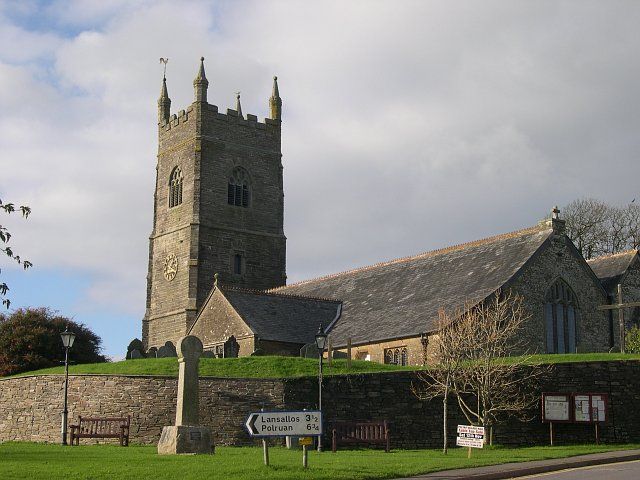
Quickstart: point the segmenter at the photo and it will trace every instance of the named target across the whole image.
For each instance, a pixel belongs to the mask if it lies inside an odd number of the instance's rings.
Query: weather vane
[[[166,68],[169,58],[164,58],[160,57],[159,62],[160,60],[160,63],[164,64],[163,78],[164,77],[166,77]]]

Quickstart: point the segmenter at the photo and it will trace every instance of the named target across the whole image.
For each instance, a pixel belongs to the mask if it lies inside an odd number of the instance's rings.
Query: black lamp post
[[[69,350],[73,345],[75,338],[75,333],[67,331],[69,330],[65,327],[65,331],[61,333],[62,342],[65,349],[65,372],[64,395],[64,406],[62,418],[62,444],[67,446],[67,433],[68,411],[68,356]]]
[[[318,397],[318,408],[321,413],[322,411],[322,389],[323,367],[323,355],[327,338],[327,335],[322,328],[321,324],[315,337],[316,344],[318,349],[319,357],[319,362],[318,385],[319,390]],[[318,452],[322,451],[322,440],[320,436],[318,439]]]

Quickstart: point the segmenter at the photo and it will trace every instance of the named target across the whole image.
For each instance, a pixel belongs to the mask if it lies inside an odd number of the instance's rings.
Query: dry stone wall
[[[438,447],[442,444],[442,400],[421,401],[412,394],[411,387],[417,377],[411,372],[324,377],[323,404],[326,420],[363,420],[386,419],[391,423],[391,443],[394,448],[413,448]],[[69,402],[71,419],[75,420],[78,415],[132,415],[131,441],[137,443],[157,443],[163,426],[174,424],[177,382],[175,378],[92,375],[70,376]],[[289,379],[238,379],[200,378],[200,416],[202,424],[211,428],[217,445],[249,445],[255,443],[245,431],[243,425],[248,413],[264,408],[268,410],[315,408],[317,403],[317,382],[315,378]],[[640,361],[562,364],[556,365],[538,388],[539,392],[595,392],[610,394],[609,421],[599,430],[604,442],[640,442]],[[15,440],[55,442],[60,441],[60,415],[62,408],[63,376],[51,375],[0,380],[0,441]],[[541,423],[539,409],[538,405],[529,412],[531,422],[509,420],[495,429],[495,442],[502,444],[548,444],[548,426]],[[562,424],[553,429],[557,443],[594,441],[594,426]],[[452,401],[450,405],[450,441],[455,442],[455,424],[467,424]]]

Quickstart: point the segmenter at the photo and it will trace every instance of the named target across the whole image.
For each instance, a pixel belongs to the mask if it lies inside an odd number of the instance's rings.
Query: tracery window
[[[404,366],[408,365],[408,353],[406,347],[401,347],[397,348],[390,348],[384,350],[384,363],[388,364],[392,364]]]
[[[233,171],[228,182],[228,204],[230,205],[239,206],[247,208],[249,206],[251,193],[249,176],[246,170],[240,167],[236,167]]]
[[[169,183],[169,207],[171,208],[181,204],[182,202],[182,186],[183,180],[182,173],[180,168],[176,166],[171,173]]]
[[[386,349],[384,353],[384,363],[387,364],[392,364],[393,362],[393,350],[391,349]]]
[[[408,364],[408,355],[406,347],[401,350],[400,359],[400,365],[405,366],[409,365]]]
[[[578,323],[579,315],[579,310],[577,300],[574,293],[567,283],[559,278],[547,291],[545,298],[545,325],[546,347],[547,353],[576,353],[577,336],[576,327]]]

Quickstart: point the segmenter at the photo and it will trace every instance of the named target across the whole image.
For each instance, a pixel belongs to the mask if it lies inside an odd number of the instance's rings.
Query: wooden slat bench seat
[[[128,446],[129,442],[130,420],[130,415],[126,417],[78,417],[78,425],[70,425],[70,445],[79,445],[79,438],[118,438],[121,446]]]
[[[389,430],[388,423],[385,419],[384,421],[341,422],[336,422],[332,423],[332,451],[336,452],[338,444],[352,444],[375,445],[377,444],[385,446],[385,452],[389,452],[390,448],[389,443]]]

